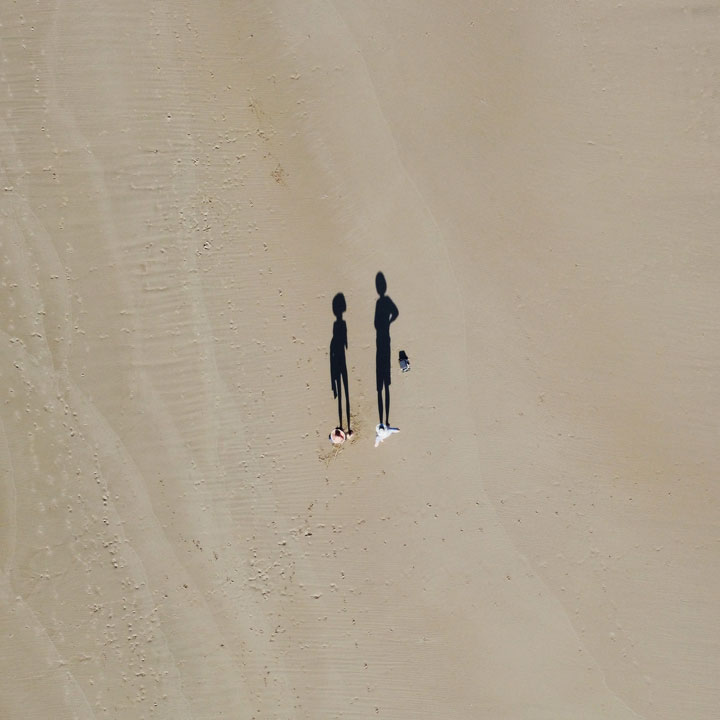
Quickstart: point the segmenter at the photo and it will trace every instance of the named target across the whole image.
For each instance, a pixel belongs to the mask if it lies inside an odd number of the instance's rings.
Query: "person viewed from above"
[[[378,447],[378,445],[389,437],[394,433],[399,432],[399,428],[393,427],[380,423],[376,426],[376,430],[375,447]]]

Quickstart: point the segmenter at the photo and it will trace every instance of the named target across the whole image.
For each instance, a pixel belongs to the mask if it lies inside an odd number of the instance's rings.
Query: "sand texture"
[[[8,0],[0,5],[0,712],[1,720],[331,720],[716,720],[720,706],[720,437],[720,73],[720,6],[641,0],[633,3],[337,0],[118,2]],[[392,325],[391,423],[401,430],[376,449],[375,276],[381,270],[400,315]],[[336,453],[327,439],[338,418],[328,370],[333,296],[346,296],[347,363],[355,436]],[[396,354],[407,350],[413,370],[401,375]]]

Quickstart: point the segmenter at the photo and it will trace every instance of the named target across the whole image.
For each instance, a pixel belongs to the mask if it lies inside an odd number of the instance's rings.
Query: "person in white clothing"
[[[376,447],[393,433],[399,432],[399,428],[393,427],[388,426],[381,423],[376,426],[376,430],[375,447]]]

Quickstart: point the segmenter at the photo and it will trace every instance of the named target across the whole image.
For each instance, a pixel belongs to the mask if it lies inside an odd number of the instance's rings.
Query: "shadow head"
[[[387,289],[387,283],[384,275],[382,272],[378,272],[375,279],[375,283],[376,289],[379,295],[382,296],[384,295]]]
[[[346,303],[345,298],[343,293],[337,293],[334,297],[332,301],[332,307],[334,315],[338,318],[346,311]]]

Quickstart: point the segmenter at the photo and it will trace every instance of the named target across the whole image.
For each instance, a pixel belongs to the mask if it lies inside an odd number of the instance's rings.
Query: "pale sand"
[[[0,718],[128,718],[649,719],[710,720],[720,706],[718,423],[720,165],[718,7],[663,3],[504,3],[402,1],[96,3],[75,1],[55,4],[5,3],[0,10],[0,261],[1,353]],[[407,349],[413,372],[402,376],[393,360],[391,422],[402,430],[375,450],[374,275],[380,269],[401,315],[392,327],[393,355]],[[358,433],[336,456],[326,437],[337,419],[328,368],[332,296],[342,290],[347,299],[351,401]]]

